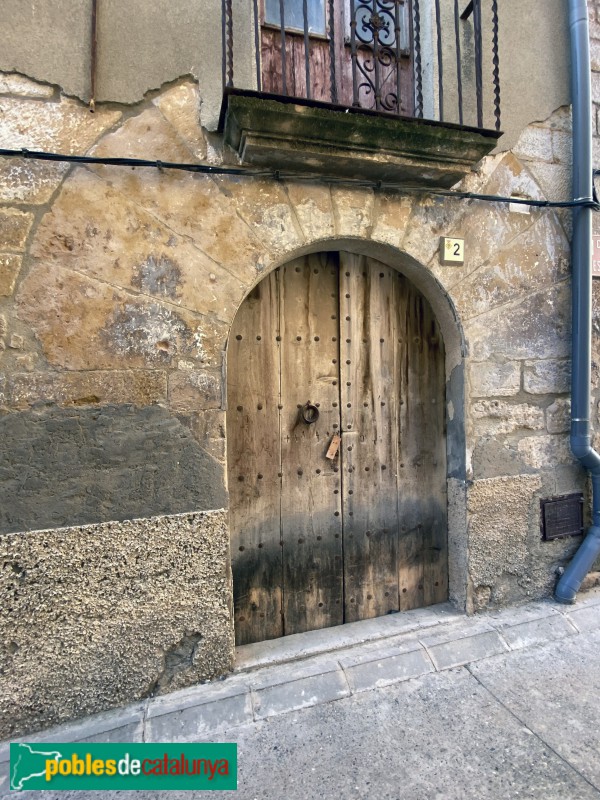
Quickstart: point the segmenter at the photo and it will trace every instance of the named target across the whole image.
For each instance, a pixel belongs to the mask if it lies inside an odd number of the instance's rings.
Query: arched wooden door
[[[228,399],[227,428],[236,642],[242,644],[433,604],[447,599],[447,546],[444,349],[439,327],[427,300],[401,274],[368,257],[341,252],[312,255],[295,260],[268,275],[243,302],[234,322],[228,347]]]

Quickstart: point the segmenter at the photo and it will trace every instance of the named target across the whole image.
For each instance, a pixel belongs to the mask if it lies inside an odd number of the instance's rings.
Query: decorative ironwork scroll
[[[402,45],[401,8],[404,4],[404,0],[351,0],[351,36],[353,87],[353,105],[400,114],[400,61],[403,49]]]

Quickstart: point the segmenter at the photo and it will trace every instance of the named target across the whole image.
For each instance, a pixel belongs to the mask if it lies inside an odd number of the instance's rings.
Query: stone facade
[[[233,666],[231,592],[226,516],[226,352],[230,324],[248,292],[271,270],[302,254],[336,248],[368,254],[405,273],[425,293],[438,317],[446,341],[448,385],[450,598],[468,612],[548,595],[579,539],[540,542],[539,499],[585,489],[585,475],[570,454],[567,435],[570,362],[570,215],[545,208],[519,213],[499,204],[327,184],[106,166],[79,166],[0,158],[0,429],[4,446],[0,458],[0,543],[3,553],[3,606],[9,609],[0,681],[0,706],[6,716],[1,737],[220,675]],[[185,75],[131,105],[98,104],[94,114],[55,85],[9,71],[0,74],[0,140],[2,147],[190,162],[232,160],[218,137],[202,126],[202,85]],[[456,188],[484,193],[558,200],[570,197],[570,112],[561,102],[550,116],[518,130],[512,151],[498,149]],[[445,267],[438,262],[439,237],[445,235],[465,238],[465,266]],[[600,340],[595,338],[594,404],[600,408]],[[591,33],[600,48],[600,16]],[[600,295],[595,291],[595,314],[600,320]]]

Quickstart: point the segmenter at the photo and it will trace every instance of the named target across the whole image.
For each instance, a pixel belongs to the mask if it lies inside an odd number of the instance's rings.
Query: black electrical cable
[[[223,174],[244,175],[248,173],[248,169],[233,167],[225,167],[202,164],[190,164],[174,162],[166,162],[159,160],[150,160],[124,157],[120,158],[82,156],[33,151],[24,148],[20,150],[0,149],[0,156],[11,157],[18,157],[35,160],[81,164],[134,167],[149,167],[161,170],[170,169],[211,174]],[[272,176],[271,170],[257,173],[263,176]]]
[[[571,208],[586,207],[596,211],[600,210],[600,204],[595,192],[593,198],[581,198],[570,201],[560,201],[538,200],[515,197],[508,197],[419,186],[412,186],[390,182],[343,178],[301,173],[285,173],[280,170],[262,170],[222,165],[216,166],[207,164],[171,162],[132,158],[99,157],[62,154],[34,151],[23,148],[19,150],[0,149],[0,157],[17,157],[35,160],[67,163],[112,166],[154,168],[160,170],[174,170],[213,175],[225,175],[295,181],[317,181],[328,184],[346,185],[408,193],[417,193],[489,202],[517,204],[543,208]],[[599,175],[600,170],[594,170],[594,176]]]

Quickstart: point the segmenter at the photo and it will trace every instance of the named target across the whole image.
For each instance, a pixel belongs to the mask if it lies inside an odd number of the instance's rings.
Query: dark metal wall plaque
[[[542,540],[549,541],[563,537],[580,535],[584,532],[583,521],[583,497],[581,493],[572,494],[543,499],[540,501],[541,509],[541,528]]]

